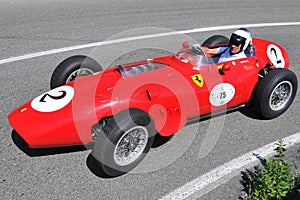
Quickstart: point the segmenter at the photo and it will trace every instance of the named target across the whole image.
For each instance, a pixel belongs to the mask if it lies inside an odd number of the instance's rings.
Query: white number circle
[[[31,107],[35,110],[42,112],[53,112],[61,109],[67,105],[72,99],[74,95],[74,89],[70,86],[61,86],[59,87],[54,89],[39,96],[32,100],[31,105]]]
[[[282,54],[282,52],[279,47],[273,44],[270,44],[267,49],[267,54],[270,60],[276,68],[284,68],[285,64],[285,62],[284,58]]]
[[[215,86],[214,87],[211,92],[210,95],[209,99],[211,104],[214,106],[221,106],[229,102],[233,98],[235,94],[235,90],[234,86],[228,83],[221,83]]]

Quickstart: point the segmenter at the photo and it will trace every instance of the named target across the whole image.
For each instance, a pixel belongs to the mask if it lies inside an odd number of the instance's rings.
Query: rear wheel
[[[214,35],[210,37],[204,41],[201,45],[202,46],[210,47],[211,48],[223,46],[228,46],[229,44],[229,39],[227,37],[220,35]]]
[[[259,82],[254,95],[254,104],[257,112],[262,116],[267,119],[271,119],[279,116],[287,110],[293,101],[295,97],[297,89],[297,77],[293,72],[286,69],[273,69]]]
[[[228,46],[229,44],[229,39],[227,37],[220,35],[213,35],[204,41],[201,45],[201,46],[210,48],[214,48]],[[219,59],[219,54],[215,55],[212,55],[208,57],[207,58],[207,64],[217,63]]]
[[[150,116],[142,111],[135,109],[129,109],[131,110],[124,111],[108,120],[107,124],[103,128],[103,132],[98,138],[94,146],[92,153],[93,157],[99,162],[102,169],[105,173],[111,176],[118,176],[130,171],[136,167],[143,159],[146,155],[150,148],[153,142],[155,133],[154,129],[154,125]]]
[[[55,88],[59,86],[67,83],[71,81],[75,80],[75,78],[79,76],[83,76],[97,72],[102,70],[101,66],[98,63],[98,62],[93,59],[86,56],[78,55],[67,58],[63,61],[57,66],[52,75],[50,85],[51,89]]]

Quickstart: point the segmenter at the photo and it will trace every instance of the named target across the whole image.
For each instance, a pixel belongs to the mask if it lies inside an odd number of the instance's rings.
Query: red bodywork
[[[250,102],[252,94],[259,79],[259,72],[271,62],[275,67],[281,64],[285,68],[289,68],[289,60],[286,51],[276,43],[258,39],[253,39],[256,55],[251,57],[223,63],[211,64],[202,64],[196,71],[192,65],[193,57],[179,58],[173,55],[152,59],[154,60],[123,65],[121,69],[125,69],[149,63],[162,67],[141,74],[129,76],[121,72],[118,66],[99,73],[83,77],[79,77],[73,82],[65,85],[74,89],[74,93],[69,102],[61,108],[51,111],[41,111],[33,108],[33,100],[12,111],[9,115],[9,120],[13,128],[27,143],[32,148],[38,148],[77,145],[95,142],[92,137],[91,132],[92,126],[101,120],[115,115],[124,110],[131,108],[137,108],[146,112],[154,119],[155,127],[159,134],[166,136],[172,135],[182,128],[190,119],[226,109],[237,107]],[[54,96],[59,101],[66,94],[59,90],[59,95],[53,95],[50,91],[34,99],[42,105],[50,100],[55,103]]]

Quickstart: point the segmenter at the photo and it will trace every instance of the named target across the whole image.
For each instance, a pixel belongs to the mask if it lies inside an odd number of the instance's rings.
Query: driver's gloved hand
[[[202,54],[202,49],[200,44],[193,44],[192,47],[192,51],[193,51],[199,54]]]
[[[198,44],[193,44],[192,47],[192,49],[199,50],[201,50],[201,45],[197,43]]]

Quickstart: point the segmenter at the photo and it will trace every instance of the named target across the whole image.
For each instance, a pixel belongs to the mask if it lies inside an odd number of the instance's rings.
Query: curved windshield
[[[189,63],[195,67],[200,67],[203,65],[210,63],[209,59],[205,53],[199,49],[189,48],[185,48],[185,47],[179,51],[175,56],[176,58],[182,62],[187,63]]]

